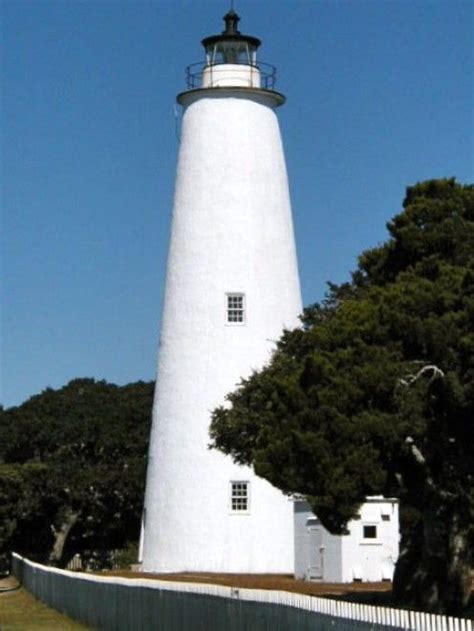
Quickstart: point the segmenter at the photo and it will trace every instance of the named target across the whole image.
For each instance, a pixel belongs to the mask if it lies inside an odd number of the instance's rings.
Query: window
[[[227,298],[226,315],[226,320],[228,324],[243,324],[245,320],[244,315],[244,310],[245,306],[244,302],[244,294],[238,293],[230,293],[225,297]]]
[[[377,537],[377,526],[373,525],[364,525],[363,528],[363,535],[364,539],[376,539]]]
[[[390,519],[391,519],[389,514],[382,514],[381,519],[382,517],[382,521],[390,521]]]
[[[224,64],[241,64],[250,65],[255,49],[255,47],[245,42],[241,43],[237,41],[227,40],[207,47],[206,52],[212,61],[211,60],[211,65]]]
[[[231,495],[231,512],[236,513],[244,513],[249,511],[249,482],[245,481],[236,481],[231,483],[230,491]]]

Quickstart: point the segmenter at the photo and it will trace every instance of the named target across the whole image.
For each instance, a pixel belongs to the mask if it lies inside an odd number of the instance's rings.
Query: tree
[[[381,494],[401,499],[401,552],[394,578],[394,596],[398,602],[435,612],[460,613],[470,597],[474,514],[473,468],[474,420],[474,185],[459,185],[454,179],[427,181],[408,188],[402,211],[388,224],[389,238],[385,244],[362,254],[351,282],[340,286],[330,285],[326,300],[305,310],[302,328],[284,333],[269,364],[242,382],[236,391],[227,396],[229,405],[215,410],[210,431],[212,444],[239,463],[254,465],[255,472],[286,493],[303,493],[324,525],[333,533],[342,533],[366,496]]]
[[[30,463],[22,465],[16,464],[0,464],[0,563],[3,571],[9,566],[9,552],[13,548],[18,550],[22,548],[21,538],[25,538],[26,531],[30,532],[29,554],[35,555],[48,543],[43,536],[38,517],[42,514],[42,490],[46,475],[46,467],[40,463]]]
[[[0,433],[0,498],[3,502],[4,524],[0,532],[0,549],[17,551],[63,567],[77,552],[86,557],[105,554],[138,538],[144,490],[147,448],[154,384],[140,382],[121,387],[91,379],[75,379],[59,390],[48,389],[17,407],[3,410]]]

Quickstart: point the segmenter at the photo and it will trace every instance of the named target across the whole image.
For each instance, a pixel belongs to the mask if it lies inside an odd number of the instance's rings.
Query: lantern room
[[[224,17],[225,28],[221,34],[206,37],[202,41],[205,51],[205,62],[189,66],[187,70],[187,80],[189,89],[202,88],[235,87],[260,88],[273,90],[275,81],[275,68],[268,64],[263,64],[257,60],[257,50],[262,43],[258,38],[240,33],[238,26],[240,18],[232,8]]]

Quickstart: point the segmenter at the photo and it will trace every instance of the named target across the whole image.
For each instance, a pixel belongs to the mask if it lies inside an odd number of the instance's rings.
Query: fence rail
[[[97,629],[119,631],[150,631],[161,628],[171,631],[243,631],[302,631],[318,629],[318,631],[347,631],[369,629],[374,631],[403,630],[430,631],[474,631],[473,621],[469,620],[390,608],[365,605],[280,591],[235,588],[215,585],[144,579],[131,579],[84,574],[42,566],[14,553],[12,565],[14,574],[24,587],[40,600],[60,611]]]

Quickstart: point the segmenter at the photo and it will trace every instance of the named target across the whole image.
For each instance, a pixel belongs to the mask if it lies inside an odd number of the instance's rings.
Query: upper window
[[[245,481],[234,481],[230,483],[231,505],[231,512],[240,513],[249,512],[249,482]]]
[[[244,324],[245,320],[245,299],[244,294],[238,293],[229,293],[226,297],[227,301],[226,312],[226,322],[229,324]]]

